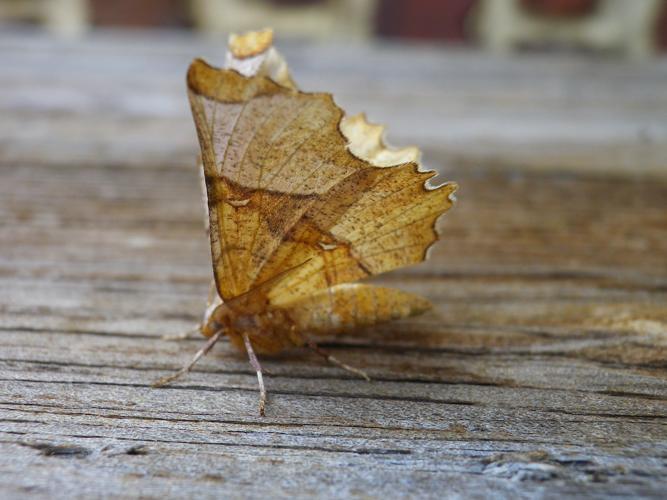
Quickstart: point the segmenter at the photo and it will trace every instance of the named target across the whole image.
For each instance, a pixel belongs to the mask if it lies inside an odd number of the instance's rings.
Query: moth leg
[[[206,321],[206,314],[205,315],[204,320],[196,325],[198,326],[184,332],[175,335],[167,334],[160,337],[164,340],[175,341],[200,338],[202,328]],[[217,292],[215,281],[212,279],[209,291],[206,307],[206,312],[207,313],[216,300]]]
[[[173,374],[161,378],[152,384],[152,387],[156,388],[166,385],[180,377],[191,370],[194,365],[198,362],[200,358],[207,354],[224,333],[224,330],[220,330],[209,338],[205,344],[194,356],[190,362],[185,365],[179,370]]]
[[[371,379],[366,372],[360,369],[351,366],[347,364],[342,362],[326,351],[321,348],[314,342],[310,340],[306,340],[306,345],[312,350],[316,353],[321,356],[329,362],[345,370],[355,374],[363,378],[367,381],[371,382]]]
[[[263,381],[262,368],[254,351],[248,335],[247,333],[243,333],[243,338],[245,346],[249,359],[251,365],[256,371],[260,391],[259,408],[259,412],[260,416],[265,416],[265,407],[267,396]]]

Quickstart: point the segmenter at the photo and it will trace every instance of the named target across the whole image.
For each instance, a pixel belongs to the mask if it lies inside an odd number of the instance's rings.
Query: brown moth
[[[264,415],[266,395],[257,354],[268,354],[306,345],[333,363],[368,379],[366,373],[344,364],[320,349],[311,339],[316,335],[341,333],[360,327],[420,314],[432,306],[426,299],[403,291],[355,282],[361,279],[424,260],[431,245],[437,240],[436,221],[453,203],[454,182],[432,187],[427,181],[437,174],[421,169],[417,148],[389,149],[383,142],[383,127],[369,124],[363,115],[347,117],[329,94],[300,92],[293,82],[283,59],[272,46],[272,32],[268,30],[231,37],[225,67],[218,69],[197,58],[187,72],[188,94],[201,149],[209,217],[210,240],[215,283],[199,332],[210,339],[191,361],[178,372],[155,383],[162,386],[186,372],[224,335],[248,356],[257,373],[260,390],[259,412]]]

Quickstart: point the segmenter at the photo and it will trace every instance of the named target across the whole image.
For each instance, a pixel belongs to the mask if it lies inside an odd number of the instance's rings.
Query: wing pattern
[[[268,286],[262,287],[262,296],[273,305],[283,305],[310,295],[316,291],[422,261],[428,248],[438,237],[435,227],[436,219],[451,206],[451,195],[457,187],[452,183],[431,189],[425,183],[436,173],[420,171],[416,163],[410,162],[392,166],[376,166],[352,154],[340,128],[343,112],[328,94],[306,93],[282,86],[263,76],[245,77],[233,70],[216,69],[200,60],[194,60],[188,72],[189,97],[201,147],[209,209],[211,246],[216,283],[219,294],[226,301],[243,294],[291,268],[295,270]]]

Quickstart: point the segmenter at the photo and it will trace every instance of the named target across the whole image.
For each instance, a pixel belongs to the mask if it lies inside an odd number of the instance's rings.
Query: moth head
[[[208,307],[205,313],[203,322],[201,324],[201,333],[206,337],[211,337],[220,331],[229,329],[229,325],[233,320],[233,315],[231,309],[216,296],[216,300]]]
[[[230,34],[228,42],[229,50],[236,59],[244,59],[259,55],[265,52],[272,46],[273,40],[273,29],[267,28],[257,31],[251,31],[241,34]]]
[[[286,88],[297,89],[291,77],[285,60],[273,45],[273,30],[268,28],[260,31],[251,31],[241,34],[230,34],[224,68],[235,70],[247,77],[265,76]]]

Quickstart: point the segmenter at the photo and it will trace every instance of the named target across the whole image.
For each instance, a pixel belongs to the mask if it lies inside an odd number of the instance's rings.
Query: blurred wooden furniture
[[[425,162],[460,184],[459,203],[443,220],[444,237],[427,263],[383,277],[383,282],[427,295],[437,307],[427,316],[328,341],[326,347],[341,359],[367,370],[375,380],[366,384],[302,351],[263,360],[270,397],[266,419],[256,416],[256,378],[245,358],[223,342],[189,375],[168,389],[151,389],[150,382],[182,365],[202,341],[169,342],[160,336],[184,331],[200,318],[211,274],[195,158],[198,150],[184,90],[184,71],[193,55],[221,62],[224,40],[206,42],[181,34],[106,33],[78,43],[0,33],[0,404],[0,498],[423,497],[565,498],[602,497],[662,498],[667,487],[667,125],[666,62],[640,65],[567,56],[500,58],[481,53],[392,45],[283,44],[296,80],[307,90],[328,90],[350,111],[368,110],[371,119],[388,123],[391,142],[425,146]]]
[[[527,8],[531,3],[518,0],[484,0],[481,5],[478,22],[478,34],[486,46],[494,50],[505,51],[515,48],[521,44],[537,44],[556,43],[561,45],[587,47],[594,49],[620,52],[632,58],[644,58],[654,54],[656,50],[656,37],[655,32],[657,17],[663,4],[662,0],[597,0],[591,13],[578,16],[569,16],[541,15],[533,9]]]
[[[467,42],[470,37],[468,26],[470,14],[478,0],[393,0],[388,2],[379,2],[377,8],[377,33],[382,36],[397,38],[410,38],[440,40],[457,43]]]
[[[173,29],[179,27],[191,27],[190,0],[115,0],[111,1],[105,0],[87,0],[90,11],[90,21],[93,26],[109,27],[150,28]]]
[[[25,20],[34,20],[45,26],[51,33],[62,36],[74,36],[79,35],[85,31],[87,27],[89,14],[88,9],[88,0],[0,0],[0,21]]]
[[[217,0],[190,0],[195,27],[213,35],[259,29],[265,27],[272,27],[276,33],[288,34],[295,37],[328,38],[332,36],[363,39],[373,35],[376,4],[377,0],[328,0],[312,1],[228,0],[221,2]]]

